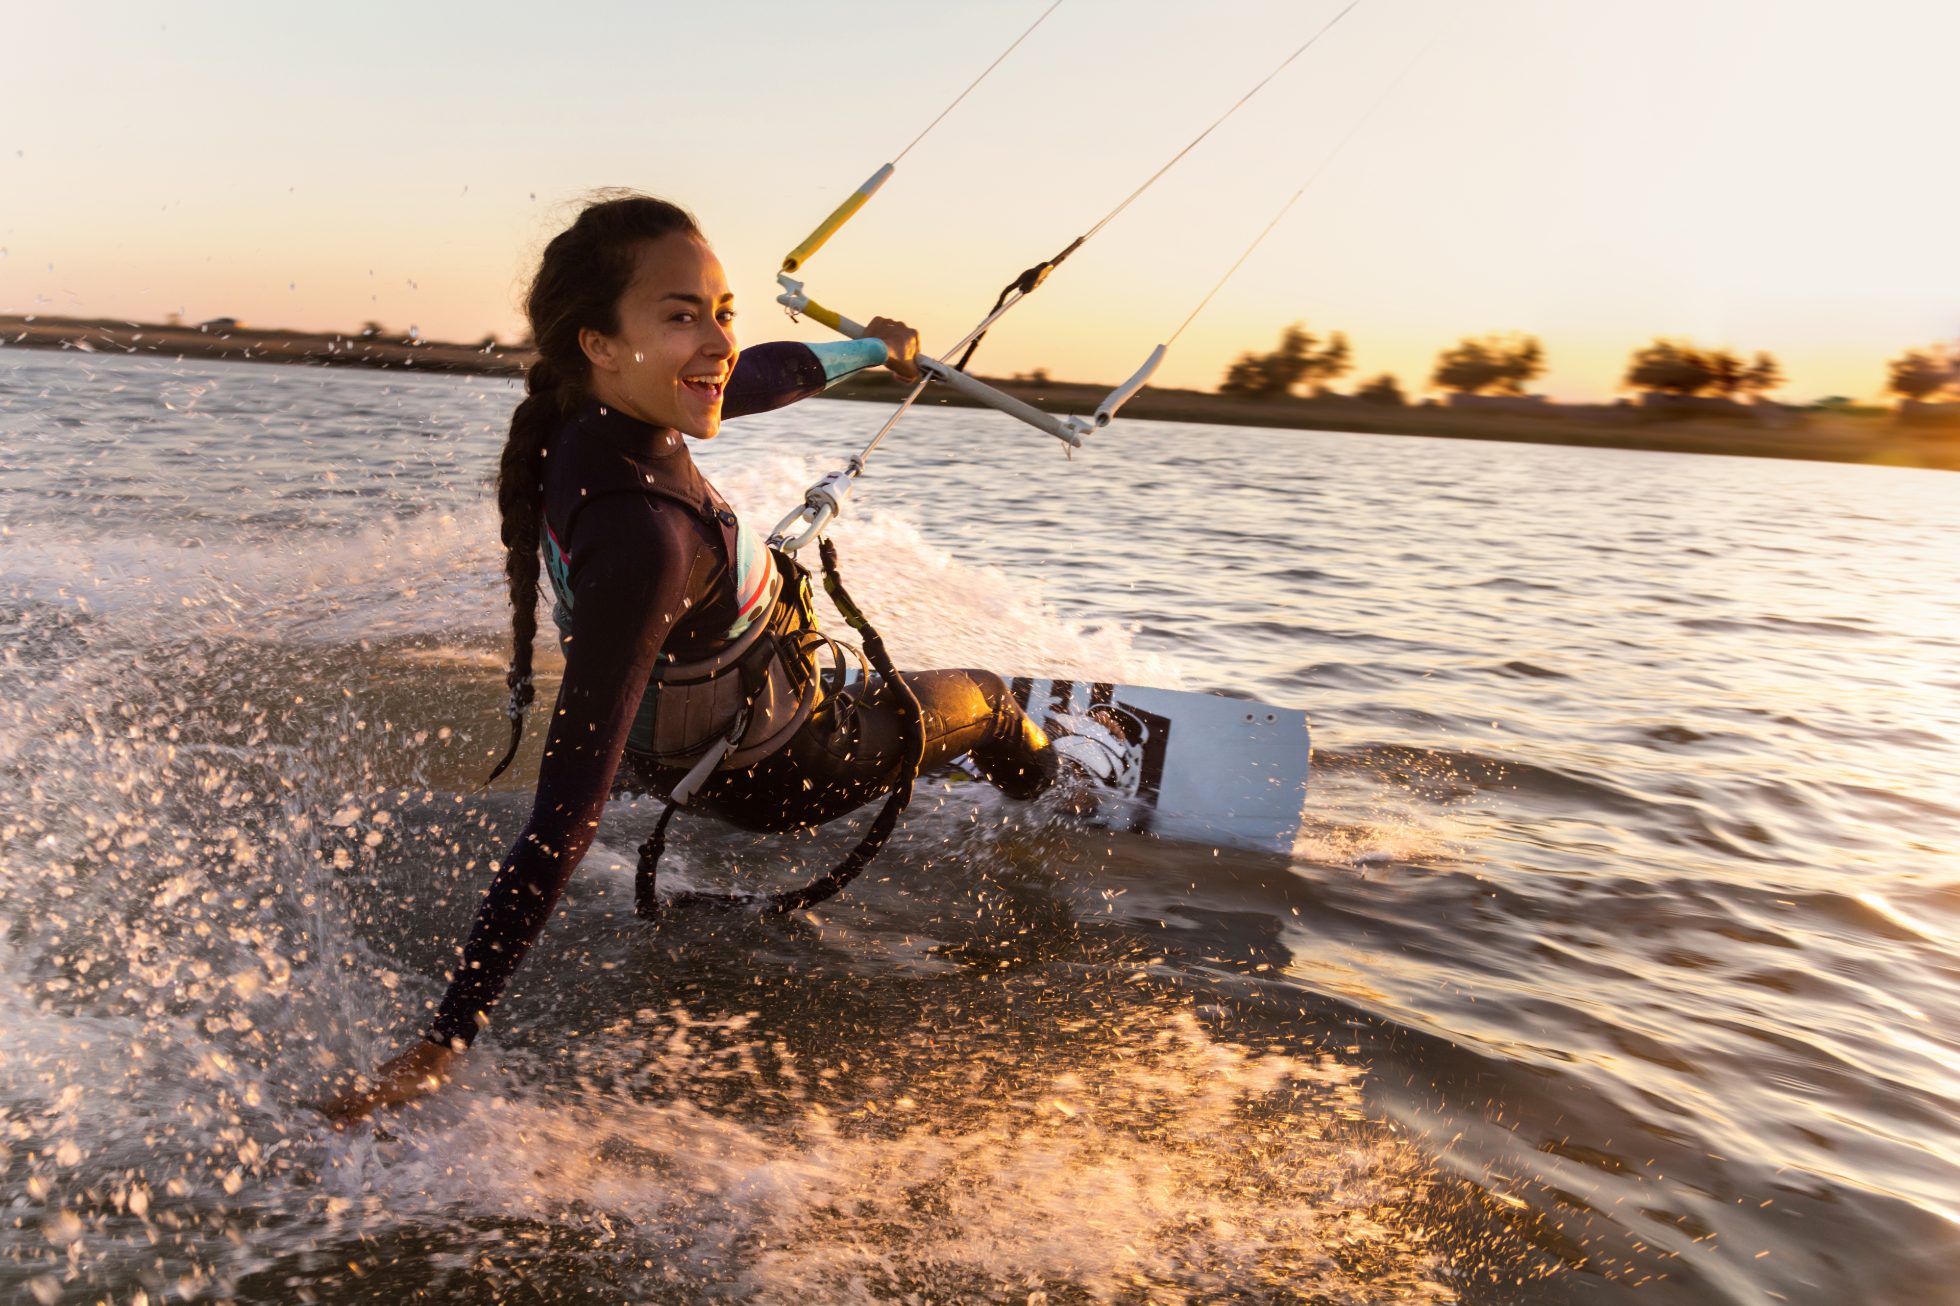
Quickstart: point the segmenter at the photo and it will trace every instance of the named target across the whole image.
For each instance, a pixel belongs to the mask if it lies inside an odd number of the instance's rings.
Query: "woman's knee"
[[[929,722],[936,723],[941,732],[957,732],[992,723],[992,734],[1002,731],[1020,713],[1007,682],[995,672],[972,669],[936,669],[926,671],[901,673],[906,685],[912,690]]]

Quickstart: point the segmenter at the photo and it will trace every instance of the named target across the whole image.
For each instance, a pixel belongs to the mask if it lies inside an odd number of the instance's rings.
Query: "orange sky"
[[[1960,242],[1952,237],[1950,51],[1960,48],[1960,9],[1883,0],[1854,8],[1812,0],[1367,1],[1079,255],[989,337],[979,368],[1115,381],[1169,333],[1309,173],[1316,184],[1172,352],[1159,382],[1210,388],[1236,351],[1269,347],[1287,321],[1350,334],[1359,374],[1390,370],[1419,385],[1439,350],[1467,332],[1530,330],[1548,347],[1547,392],[1568,399],[1609,398],[1631,348],[1660,333],[1780,356],[1792,381],[1783,398],[1876,394],[1887,357],[1960,332]],[[325,8],[35,7],[9,20],[18,51],[0,147],[0,311],[160,318],[170,311],[306,328],[353,327],[370,318],[447,339],[519,332],[515,302],[534,253],[591,187],[631,184],[688,203],[720,248],[745,311],[745,338],[822,334],[781,318],[770,279],[784,250],[918,130],[1045,6],[1046,0],[915,6],[904,24],[858,25],[861,7],[755,2],[692,7],[592,6],[575,23],[511,4],[463,12],[352,3]],[[1004,281],[1093,222],[1339,7],[1270,0],[1208,5],[1070,0],[917,150],[885,191],[807,270],[813,292],[857,317],[888,313],[922,326],[930,350],[965,331]]]

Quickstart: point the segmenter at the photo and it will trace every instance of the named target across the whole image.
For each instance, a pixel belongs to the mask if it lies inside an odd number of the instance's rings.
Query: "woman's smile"
[[[682,382],[695,396],[711,406],[719,406],[727,378],[728,372],[719,368],[711,372],[704,372],[682,377]]]

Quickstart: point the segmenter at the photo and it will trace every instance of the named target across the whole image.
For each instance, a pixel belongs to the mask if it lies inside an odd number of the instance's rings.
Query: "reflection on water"
[[[621,803],[456,1090],[368,1135],[333,1136],[297,1105],[338,1068],[370,1065],[418,1028],[493,860],[523,821],[524,781],[476,789],[498,739],[503,619],[487,478],[513,394],[502,382],[0,353],[0,970],[0,1286],[34,1300],[666,1300],[1935,1301],[1960,1269],[1960,1044],[1955,1044],[1960,606],[1945,475],[1728,459],[1126,423],[1072,464],[985,414],[925,413],[891,445],[837,532],[854,593],[884,620],[900,658],[1226,690],[1308,707],[1316,716],[1314,801],[1290,859],[1085,835],[967,786],[929,788],[861,885],[819,912],[768,926],[683,913],[652,932],[631,914],[630,860],[654,813]],[[877,415],[869,405],[816,404],[731,425],[702,461],[735,503],[770,517]],[[677,886],[792,882],[852,837],[763,840],[684,822],[668,862]]]

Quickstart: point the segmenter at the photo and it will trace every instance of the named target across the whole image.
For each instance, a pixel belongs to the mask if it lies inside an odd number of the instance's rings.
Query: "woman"
[[[815,347],[780,342],[737,355],[731,296],[719,261],[686,211],[658,199],[629,195],[593,203],[547,247],[525,305],[538,351],[502,455],[498,487],[513,623],[512,735],[529,700],[541,558],[548,566],[566,660],[528,824],[487,889],[452,984],[422,1040],[321,1109],[342,1124],[436,1088],[482,1026],[589,845],[624,759],[632,786],[666,795],[685,779],[699,784],[690,804],[750,829],[781,830],[824,822],[891,790],[905,759],[899,697],[880,682],[827,697],[813,658],[824,642],[807,617],[807,587],[738,520],[694,466],[683,438],[714,439],[722,418],[771,409],[815,394],[845,374],[876,364],[916,380],[917,334],[900,323],[875,318],[868,339]],[[968,670],[905,674],[923,712],[926,768],[965,754],[1005,793],[1029,799],[1055,778],[1055,752],[994,674]]]

